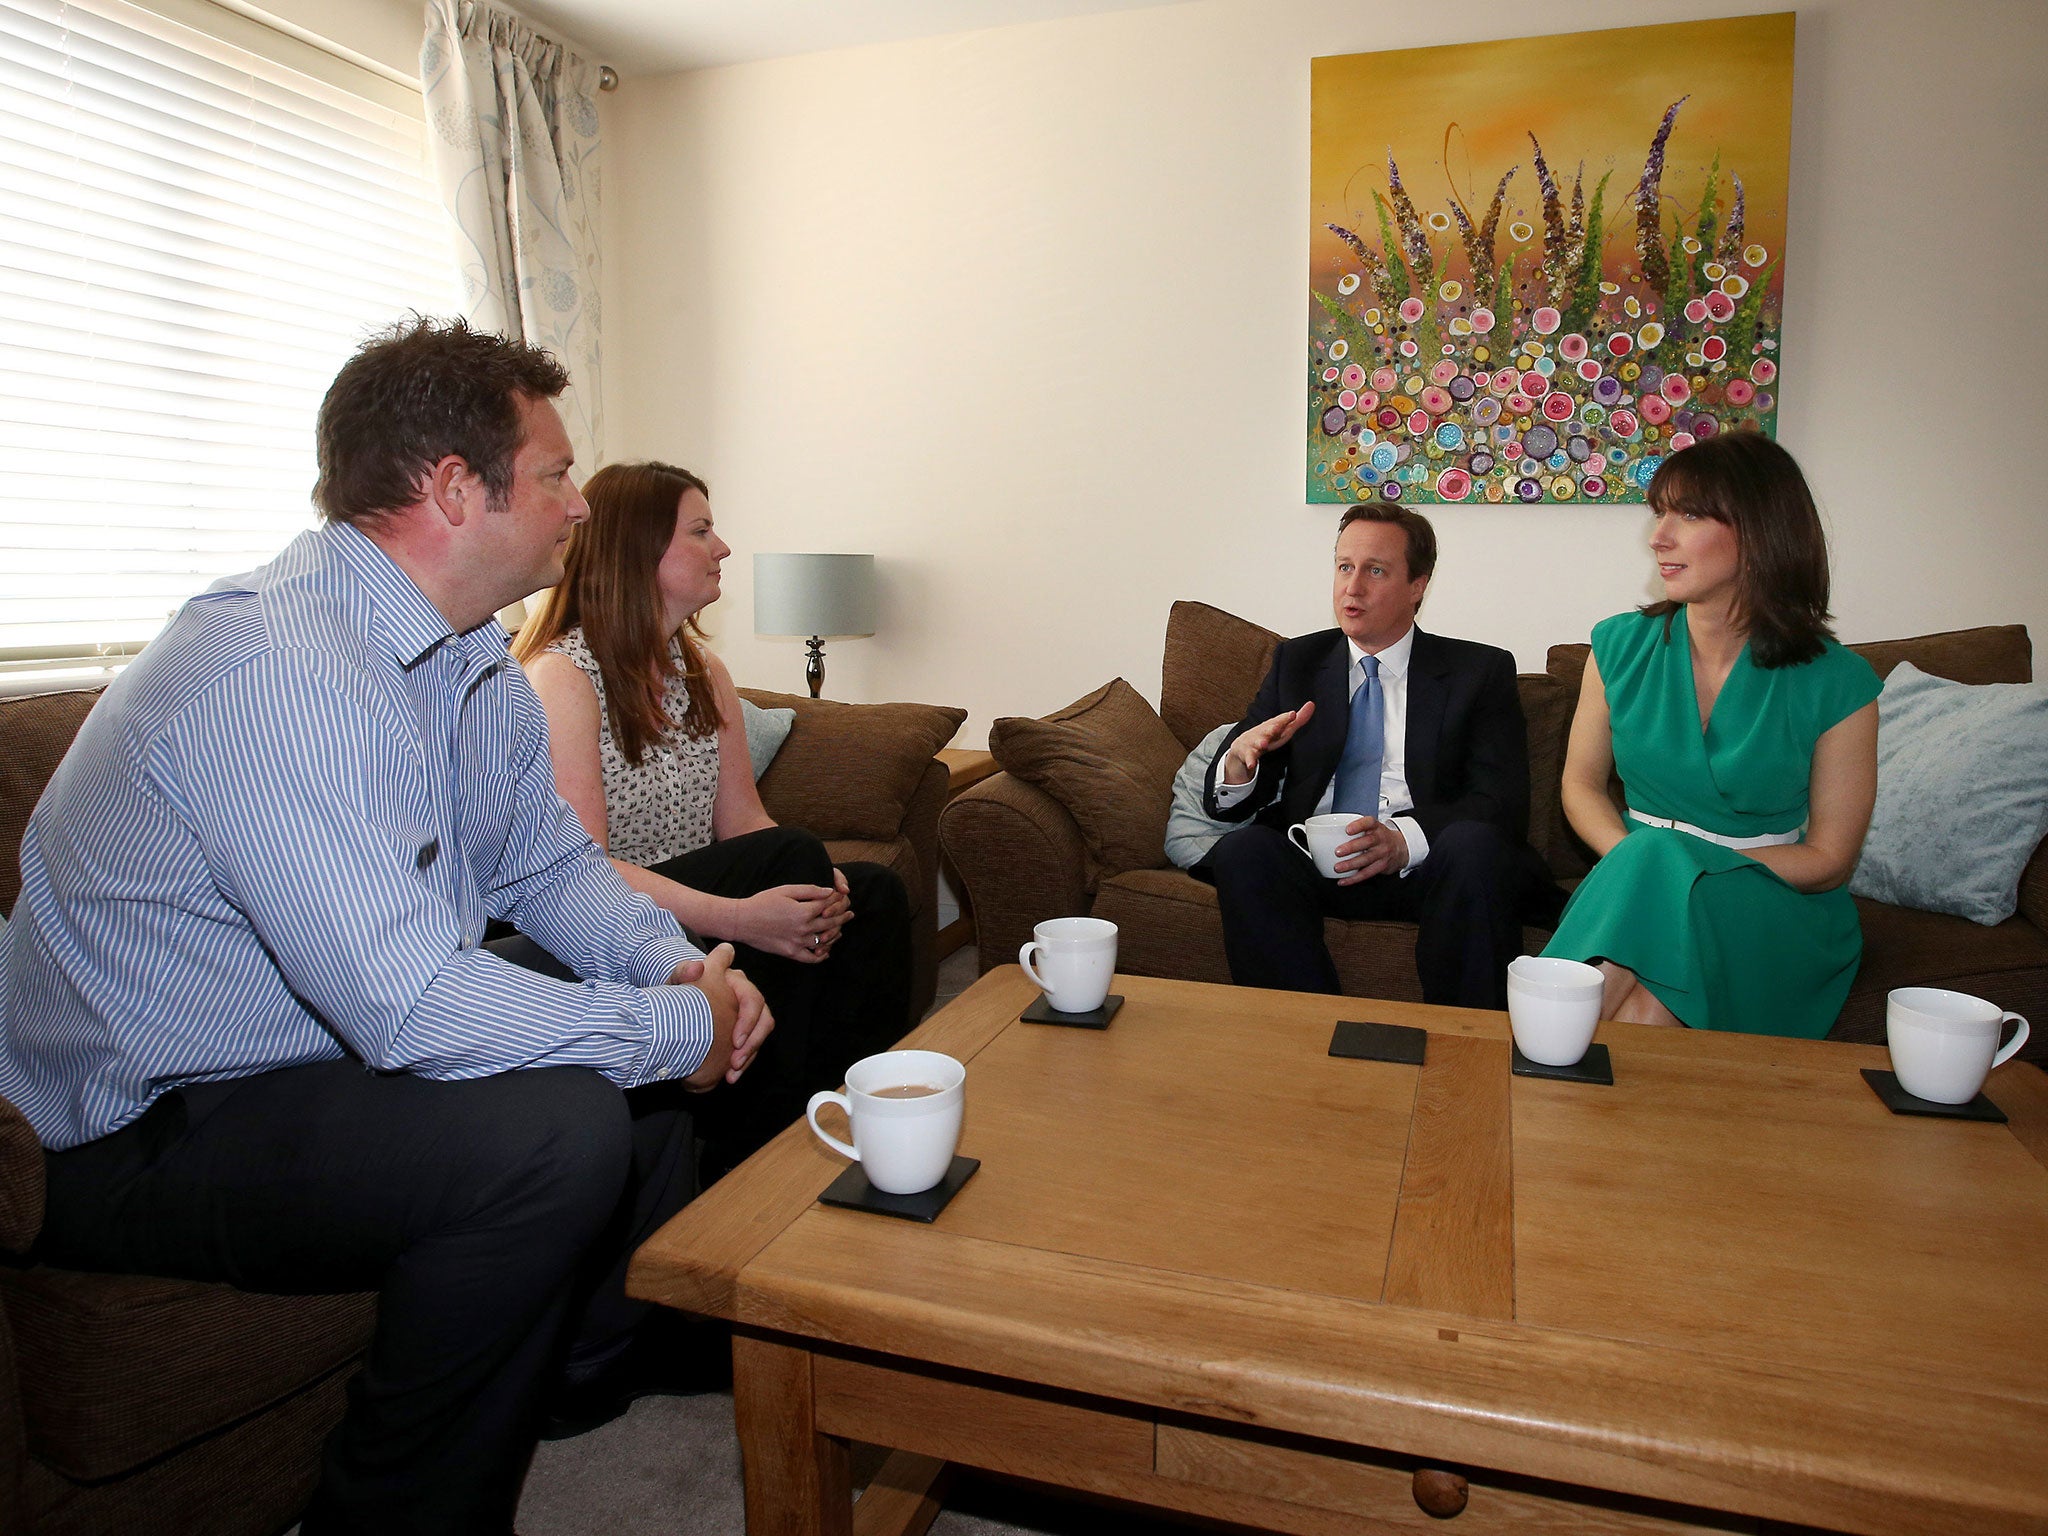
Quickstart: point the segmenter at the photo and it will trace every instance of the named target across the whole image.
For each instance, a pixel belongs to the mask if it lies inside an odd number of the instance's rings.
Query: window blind
[[[446,314],[460,308],[449,232],[425,159],[418,95],[338,60],[315,76],[120,0],[0,0],[0,679],[134,652],[192,595],[219,577],[261,565],[312,521],[313,422],[331,376],[368,331],[414,310]],[[357,72],[360,90],[333,83]]]

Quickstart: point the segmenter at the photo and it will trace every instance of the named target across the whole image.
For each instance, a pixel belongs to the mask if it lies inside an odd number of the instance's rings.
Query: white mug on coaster
[[[1894,1073],[1906,1093],[1935,1103],[1964,1104],[1975,1098],[1992,1068],[2010,1059],[2029,1038],[2029,1021],[1980,998],[1933,986],[1892,989],[1887,1003],[1887,1035]],[[2001,1050],[1998,1039],[2008,1020],[2019,1025],[2011,1040]]]
[[[938,1184],[950,1169],[960,1135],[964,1108],[964,1065],[945,1054],[920,1050],[897,1050],[863,1058],[848,1070],[845,1093],[819,1091],[808,1102],[807,1117],[814,1132],[837,1152],[862,1163],[870,1183],[884,1193],[903,1195],[922,1192]],[[851,1124],[852,1146],[819,1127],[818,1111],[826,1102],[839,1104]]]
[[[1514,1042],[1528,1060],[1543,1065],[1563,1067],[1575,1065],[1585,1056],[1597,1027],[1605,984],[1604,974],[1595,966],[1563,958],[1522,956],[1511,962],[1507,974],[1508,1008]]]
[[[1034,938],[1019,949],[1018,964],[1046,995],[1048,1005],[1059,1013],[1082,1013],[1101,1007],[1106,998],[1115,968],[1118,931],[1114,922],[1086,917],[1071,917],[1044,921],[1034,925]]]
[[[1347,829],[1357,816],[1351,813],[1330,813],[1310,817],[1306,821],[1292,825],[1286,830],[1289,840],[1312,859],[1319,873],[1327,878],[1339,878],[1337,849],[1350,839]]]

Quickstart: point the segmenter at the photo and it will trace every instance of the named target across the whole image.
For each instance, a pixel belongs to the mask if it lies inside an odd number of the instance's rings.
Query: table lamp
[[[757,636],[808,636],[806,674],[811,698],[821,697],[824,672],[823,638],[866,637],[875,633],[877,602],[873,555],[785,553],[754,555],[754,631]]]

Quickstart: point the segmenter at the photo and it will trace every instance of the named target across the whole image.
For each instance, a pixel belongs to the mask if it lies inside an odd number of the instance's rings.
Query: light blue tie
[[[1331,810],[1356,815],[1378,816],[1384,741],[1384,702],[1377,655],[1362,657],[1364,679],[1351,698],[1347,738],[1336,776]]]

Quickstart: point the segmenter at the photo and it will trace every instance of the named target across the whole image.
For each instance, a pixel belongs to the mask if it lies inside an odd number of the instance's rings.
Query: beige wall
[[[884,571],[884,632],[829,647],[831,695],[957,703],[973,711],[960,742],[979,743],[995,715],[1046,712],[1120,673],[1156,699],[1163,619],[1173,598],[1201,598],[1291,633],[1328,623],[1325,569],[1335,510],[1304,503],[1301,464],[1309,57],[1516,34],[1531,28],[1527,5],[1477,0],[1455,8],[1374,0],[1198,0],[1194,3],[625,83],[608,109],[607,378],[612,457],[669,456],[705,473],[735,557],[711,624],[742,683],[800,688],[800,646],[751,636],[751,551],[872,550]],[[2048,418],[2041,303],[2048,159],[2048,7],[2031,0],[1831,0],[1799,6],[1786,347],[1793,358],[1780,435],[1803,460],[1831,518],[1841,633],[1850,640],[2016,620],[2048,639],[2048,556],[2038,462]],[[1444,555],[1424,623],[1512,648],[1524,665],[1648,592],[1641,509],[1438,508]],[[1561,0],[1542,9],[1546,29],[1571,30],[1760,9],[1705,0]]]

